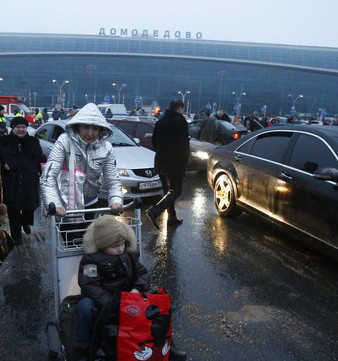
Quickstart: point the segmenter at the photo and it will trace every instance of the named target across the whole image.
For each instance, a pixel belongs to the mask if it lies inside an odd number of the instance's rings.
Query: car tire
[[[215,206],[218,212],[222,216],[226,216],[231,217],[238,216],[242,211],[237,207],[235,197],[234,187],[232,182],[228,175],[222,174],[216,178],[214,189],[214,200]]]

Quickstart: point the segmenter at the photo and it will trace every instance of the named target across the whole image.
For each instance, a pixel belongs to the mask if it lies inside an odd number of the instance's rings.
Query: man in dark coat
[[[201,127],[198,133],[198,139],[204,141],[215,144],[218,140],[219,136],[218,137],[219,131],[219,126],[217,122],[217,120],[214,116],[210,116],[210,112],[206,112],[202,122]]]
[[[152,140],[153,146],[156,152],[155,161],[155,169],[159,174],[165,196],[155,205],[151,207],[145,212],[155,227],[159,229],[156,219],[163,211],[167,209],[168,213],[167,225],[178,225],[182,223],[182,220],[177,219],[174,205],[177,198],[181,195],[184,175],[189,156],[189,144],[188,125],[183,115],[184,111],[184,103],[179,100],[173,100],[170,104],[170,109],[166,111],[164,115],[155,125]]]
[[[55,108],[52,113],[52,116],[53,120],[59,120],[60,116],[58,110]]]
[[[33,225],[34,217],[34,210],[38,207],[40,202],[39,195],[39,177],[41,173],[41,162],[45,162],[46,158],[43,154],[41,147],[37,138],[28,135],[27,131],[28,121],[24,118],[20,116],[13,118],[10,125],[12,130],[8,137],[0,137],[0,156],[4,203],[8,208],[8,213],[11,235],[16,244],[20,244],[22,240],[21,228],[22,226],[25,233],[30,234],[30,225]]]
[[[48,122],[49,117],[48,110],[49,109],[45,108],[44,107],[42,115],[43,121],[44,123]]]
[[[228,115],[224,110],[225,109],[221,109],[219,115],[218,117],[217,115],[217,119],[222,120],[224,120],[230,123],[231,123],[231,119]]]

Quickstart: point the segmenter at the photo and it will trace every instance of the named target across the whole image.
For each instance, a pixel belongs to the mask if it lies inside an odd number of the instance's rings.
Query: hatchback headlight
[[[123,176],[128,177],[129,175],[127,171],[127,169],[118,169],[118,172],[120,176]]]
[[[202,151],[198,151],[196,152],[191,152],[191,153],[193,157],[197,157],[203,160],[207,160],[209,159],[209,155],[208,152]]]

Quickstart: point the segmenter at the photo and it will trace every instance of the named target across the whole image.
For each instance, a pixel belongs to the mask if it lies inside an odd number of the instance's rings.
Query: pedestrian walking
[[[204,141],[215,144],[218,140],[219,136],[219,126],[217,122],[217,119],[213,116],[211,117],[209,112],[207,111],[204,116],[202,124],[197,136],[198,139]]]
[[[65,111],[63,110],[65,109],[60,109],[59,116],[61,120],[68,118],[67,117],[67,115]]]
[[[0,136],[6,135],[8,134],[6,120],[5,115],[4,117],[5,110],[4,106],[0,105]]]
[[[43,121],[44,123],[48,122],[49,117],[48,110],[49,109],[45,108],[44,107],[42,115]]]
[[[72,108],[70,108],[67,114],[67,118],[66,118],[68,121],[73,118],[73,117],[76,113],[76,111]]]
[[[35,108],[34,113],[35,111],[35,125],[41,125],[42,123],[42,118],[43,118],[42,114],[39,109],[40,108]]]
[[[0,156],[4,203],[8,209],[8,214],[11,236],[16,244],[20,244],[22,240],[21,226],[26,234],[31,234],[30,226],[34,224],[34,210],[38,207],[40,202],[39,193],[39,179],[41,172],[41,168],[40,164],[46,160],[37,138],[28,135],[27,131],[28,123],[25,118],[19,116],[13,118],[10,125],[12,130],[8,136],[0,138]]]
[[[166,209],[168,213],[167,225],[180,225],[183,221],[176,218],[175,203],[176,199],[181,195],[182,191],[183,180],[187,163],[189,158],[189,144],[188,125],[186,120],[183,115],[184,111],[184,103],[179,100],[173,100],[170,104],[170,109],[166,111],[164,115],[155,125],[152,140],[153,146],[156,152],[155,159],[155,169],[159,174],[163,188],[164,196],[157,204],[150,207],[146,212],[153,225],[158,229],[157,218]]]
[[[55,107],[52,113],[52,116],[53,120],[59,120],[60,116],[58,111]]]

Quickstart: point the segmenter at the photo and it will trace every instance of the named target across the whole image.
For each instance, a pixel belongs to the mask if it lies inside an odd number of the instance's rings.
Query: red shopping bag
[[[170,297],[163,288],[156,293],[144,295],[137,293],[122,292],[120,306],[120,317],[119,330],[117,342],[117,361],[143,360],[156,361],[168,361],[172,339],[172,325],[171,314]]]

